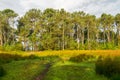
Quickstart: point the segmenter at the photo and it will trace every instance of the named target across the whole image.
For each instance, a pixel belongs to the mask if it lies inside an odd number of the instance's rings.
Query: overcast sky
[[[93,14],[99,17],[102,13],[106,13],[114,15],[118,13],[120,13],[120,0],[0,0],[0,10],[2,10],[6,8],[8,8],[12,9],[20,15],[22,15],[27,11],[32,8],[37,8],[43,10],[47,8],[51,8],[58,9],[64,8],[66,10],[70,12],[77,11],[83,11],[87,13]]]

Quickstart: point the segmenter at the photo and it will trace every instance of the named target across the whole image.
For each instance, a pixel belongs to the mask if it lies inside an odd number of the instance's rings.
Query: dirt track
[[[47,65],[46,63],[46,67],[43,71],[39,76],[34,79],[36,80],[43,80],[49,70],[49,69],[51,65],[49,62]]]

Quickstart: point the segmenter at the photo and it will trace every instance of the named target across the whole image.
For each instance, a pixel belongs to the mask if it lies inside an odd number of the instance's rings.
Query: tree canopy
[[[120,15],[119,13],[114,16],[113,15],[104,13],[98,18],[94,15],[88,14],[82,11],[70,12],[65,11],[64,9],[58,10],[50,8],[48,8],[43,11],[42,11],[38,9],[31,9],[24,14],[24,15],[20,17],[16,20],[15,18],[18,17],[18,14],[12,10],[11,9],[7,9],[0,11],[0,45],[1,47],[5,47],[7,46],[16,48],[22,50],[31,50],[35,51],[44,50],[63,50],[68,49],[73,50],[73,49],[77,50],[81,50],[102,49],[119,49],[120,47]],[[17,29],[14,28],[14,27],[17,22]]]

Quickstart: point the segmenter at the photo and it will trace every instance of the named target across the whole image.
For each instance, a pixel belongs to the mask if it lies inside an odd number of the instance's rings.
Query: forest
[[[0,49],[3,50],[15,50],[30,51],[34,51],[53,50],[95,50],[116,49],[120,49],[120,14],[113,15],[104,13],[99,17],[97,17],[88,13],[82,12],[84,11],[67,12],[66,10],[62,9],[59,10],[51,8],[48,8],[44,10],[43,11],[39,9],[31,9],[27,11],[24,15],[19,15],[14,11],[10,9],[5,9],[1,11],[0,12]]]

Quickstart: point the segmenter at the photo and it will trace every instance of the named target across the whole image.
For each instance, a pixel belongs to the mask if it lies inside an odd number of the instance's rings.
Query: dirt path
[[[51,65],[49,62],[47,65],[46,63],[46,67],[43,71],[39,76],[34,79],[36,80],[43,80],[49,70],[49,69]]]

